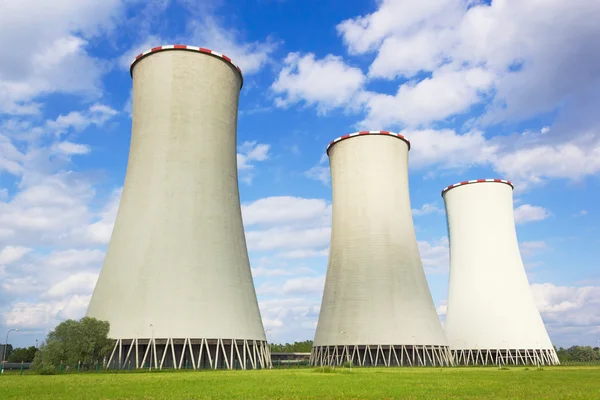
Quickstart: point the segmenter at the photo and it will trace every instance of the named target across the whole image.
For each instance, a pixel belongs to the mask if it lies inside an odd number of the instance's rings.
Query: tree
[[[15,348],[11,353],[9,357],[7,358],[8,362],[16,363],[25,362],[33,362],[37,349],[35,346],[31,346],[27,348]]]
[[[298,352],[311,352],[313,343],[312,340],[307,340],[302,342],[295,342],[292,344],[288,343],[282,344],[271,344],[271,352],[283,352],[287,353]]]
[[[595,361],[600,359],[600,355],[590,346],[571,346],[567,351],[571,356],[574,361],[587,362]]]
[[[72,320],[67,320],[59,324],[54,330],[49,333],[45,342],[41,346],[35,357],[33,366],[36,370],[51,366],[55,367],[61,364],[68,366],[74,367],[80,362],[85,365],[92,366],[95,362],[100,361],[109,354],[113,346],[113,341],[108,338],[109,324],[107,321],[101,321],[94,318],[85,317],[78,321]]]

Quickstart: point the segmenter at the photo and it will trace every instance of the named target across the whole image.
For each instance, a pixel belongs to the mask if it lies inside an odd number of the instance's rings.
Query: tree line
[[[312,349],[313,344],[313,340],[306,340],[306,341],[290,343],[280,344],[271,344],[270,346],[271,352],[281,352],[290,353],[294,352],[301,353],[301,352],[310,353]]]
[[[600,361],[600,347],[582,346],[573,346],[566,349],[562,347],[556,349],[557,356],[561,362],[575,361],[576,362],[589,362]]]
[[[32,362],[32,368],[40,371],[54,369],[61,365],[72,368],[78,366],[84,369],[96,368],[103,365],[113,348],[114,341],[108,338],[110,323],[92,318],[84,317],[78,321],[74,320],[67,320],[57,325],[55,329],[49,333],[45,341],[37,348],[33,346],[13,349],[11,345],[7,345],[7,361],[13,363]],[[588,346],[572,346],[568,348],[555,348],[558,357],[561,362],[600,362],[600,348]],[[279,344],[271,343],[270,348],[272,353],[280,352],[289,353],[310,353],[313,345],[312,339],[298,342]]]

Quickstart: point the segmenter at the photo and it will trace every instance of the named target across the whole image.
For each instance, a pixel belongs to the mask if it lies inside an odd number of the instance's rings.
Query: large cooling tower
[[[110,322],[110,337],[117,340],[109,362],[110,368],[264,368],[270,366],[270,357],[250,270],[239,199],[236,153],[236,136],[239,93],[243,82],[241,71],[228,57],[210,50],[191,46],[176,45],[156,47],[137,56],[130,69],[133,80],[133,103],[132,134],[128,166],[118,214],[104,263],[86,315]]]
[[[559,364],[558,359],[532,295],[519,250],[513,213],[512,184],[508,180],[486,179],[462,182],[445,188],[442,192],[446,207],[450,244],[450,280],[445,331],[448,342],[457,364]]]
[[[409,365],[450,365],[452,360],[443,331],[434,306],[421,262],[414,229],[409,198],[408,171],[408,154],[410,143],[401,135],[380,130],[346,135],[331,142],[326,150],[330,160],[332,183],[332,228],[328,270],[311,360],[313,365],[338,365],[350,361],[355,365],[379,365],[384,366]]]

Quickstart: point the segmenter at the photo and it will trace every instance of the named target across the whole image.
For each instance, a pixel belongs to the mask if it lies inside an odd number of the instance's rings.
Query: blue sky
[[[410,192],[417,237],[433,297],[443,322],[448,278],[448,244],[441,188],[464,179],[499,177],[515,182],[515,218],[523,257],[536,301],[555,345],[594,344],[600,337],[599,207],[600,187],[600,25],[600,2],[584,0],[575,8],[562,1],[502,1],[439,0],[419,3],[406,0],[348,1],[250,0],[246,1],[132,0],[62,0],[57,2],[8,0],[0,8],[0,221],[0,333],[17,326],[21,330],[10,339],[17,345],[32,345],[59,321],[84,315],[111,234],[127,163],[131,121],[129,61],[138,53],[156,45],[180,43],[207,47],[226,54],[242,67],[245,80],[241,94],[238,131],[240,187],[250,257],[264,323],[270,342],[313,339],[327,263],[331,211],[328,160],[323,156],[327,143],[337,136],[363,129],[399,131],[410,139]]]

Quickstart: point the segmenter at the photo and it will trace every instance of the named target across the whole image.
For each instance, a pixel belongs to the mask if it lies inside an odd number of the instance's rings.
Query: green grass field
[[[190,371],[147,373],[103,373],[69,374],[51,376],[7,374],[0,376],[0,399],[234,399],[483,399],[600,399],[600,367],[547,367],[543,369],[517,367],[506,370],[491,368],[455,368],[445,369],[423,368],[368,368],[348,370],[337,369],[332,373],[317,372],[312,369],[300,369],[249,371]]]

